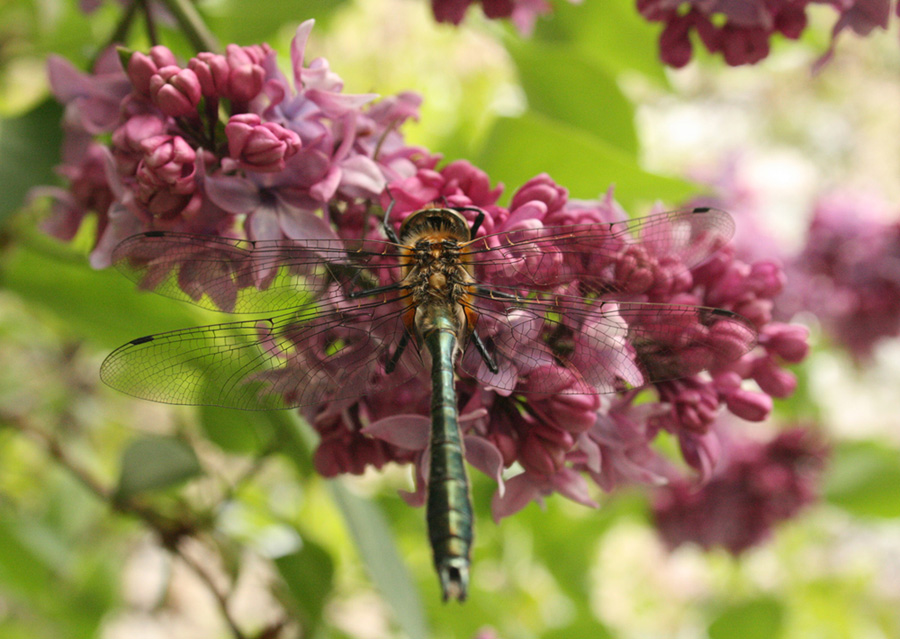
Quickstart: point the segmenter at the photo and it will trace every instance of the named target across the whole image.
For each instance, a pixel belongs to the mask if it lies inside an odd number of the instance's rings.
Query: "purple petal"
[[[258,186],[248,179],[234,176],[207,176],[204,182],[206,192],[211,201],[226,211],[233,214],[248,214],[260,207],[262,203],[260,198]]]
[[[503,459],[499,449],[488,440],[481,437],[470,436],[464,438],[466,460],[473,466],[498,482],[498,494],[502,497],[505,491],[504,481],[502,477],[503,465]]]
[[[388,417],[377,421],[361,431],[366,434],[407,450],[425,450],[428,445],[430,434],[430,421],[426,416],[402,414]]]
[[[291,43],[290,54],[295,87],[298,92],[302,87],[301,71],[303,67],[305,50],[311,32],[315,23],[315,19],[309,19],[300,24],[296,31]]]

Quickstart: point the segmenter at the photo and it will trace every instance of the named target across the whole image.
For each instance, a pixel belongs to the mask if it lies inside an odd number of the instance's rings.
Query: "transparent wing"
[[[393,292],[360,300],[343,308],[321,311],[308,306],[274,317],[198,327],[153,335],[133,340],[110,354],[101,366],[101,378],[110,386],[133,396],[164,403],[199,405],[215,405],[248,410],[297,407],[374,393],[405,383],[420,372],[422,364],[415,348],[407,348],[389,375],[384,371],[405,331],[401,316],[407,306],[406,294]]]
[[[509,392],[560,393],[576,394],[616,392],[657,382],[684,377],[723,366],[749,351],[755,345],[757,332],[748,320],[732,312],[706,307],[631,302],[593,301],[575,297],[556,296],[545,300],[524,300],[502,304],[488,298],[476,298],[472,303],[479,314],[477,329],[499,371],[493,373],[470,343],[462,359],[462,369],[491,388]]]
[[[496,289],[519,291],[529,287],[544,290],[578,279],[587,291],[605,294],[615,292],[638,294],[647,283],[659,280],[658,274],[662,268],[675,275],[700,263],[725,245],[734,233],[734,223],[729,213],[706,207],[678,210],[620,222],[554,226],[497,233],[476,239],[466,245],[465,259],[473,266],[477,282],[487,282]]]
[[[315,301],[338,301],[350,291],[360,291],[389,283],[398,277],[397,264],[398,247],[388,242],[366,241],[365,249],[349,250],[344,240],[289,240],[255,241],[164,232],[149,232],[130,237],[117,246],[111,258],[117,269],[144,289],[213,310],[235,313],[258,313],[285,310]]]

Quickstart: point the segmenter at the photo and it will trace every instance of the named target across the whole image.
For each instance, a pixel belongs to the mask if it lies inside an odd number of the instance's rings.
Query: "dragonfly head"
[[[404,244],[412,244],[421,237],[427,235],[439,240],[449,238],[455,239],[460,242],[465,242],[472,238],[469,224],[465,217],[458,211],[450,208],[429,208],[420,210],[410,215],[402,222],[399,232],[400,241]]]

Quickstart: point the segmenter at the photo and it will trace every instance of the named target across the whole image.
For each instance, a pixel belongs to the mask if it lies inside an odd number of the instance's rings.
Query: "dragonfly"
[[[139,337],[118,348],[102,363],[101,378],[111,387],[137,397],[171,404],[214,405],[247,410],[284,409],[362,398],[431,376],[429,465],[426,502],[426,523],[443,599],[466,600],[475,525],[457,405],[456,382],[462,377],[502,394],[549,391],[584,394],[613,393],[687,376],[728,364],[754,347],[757,333],[750,321],[725,309],[651,302],[655,279],[645,273],[663,266],[682,275],[718,251],[732,236],[735,224],[728,213],[710,207],[683,209],[622,221],[546,226],[534,225],[478,235],[486,216],[480,208],[435,205],[410,213],[396,229],[388,206],[381,223],[384,239],[246,240],[151,230],[124,240],[113,252],[113,264],[141,288],[213,310],[266,316]],[[523,379],[538,379],[523,390]]]

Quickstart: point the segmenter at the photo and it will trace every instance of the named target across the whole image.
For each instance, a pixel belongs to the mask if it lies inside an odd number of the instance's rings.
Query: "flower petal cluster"
[[[509,18],[518,31],[524,35],[529,35],[533,30],[536,19],[540,16],[551,13],[553,9],[551,4],[545,0],[479,0],[484,14],[488,19],[496,19]],[[457,25],[462,22],[470,5],[474,4],[477,0],[431,0],[432,8],[435,19],[439,22],[447,22]],[[569,0],[575,3],[579,0]]]
[[[779,303],[784,313],[806,310],[815,313],[825,330],[833,340],[844,347],[860,362],[870,357],[876,344],[883,339],[900,336],[900,221],[887,205],[873,197],[849,192],[835,192],[822,197],[815,204],[804,247],[790,262],[791,286]]]
[[[875,27],[886,28],[891,5],[881,0],[848,0],[837,2],[830,0],[750,0],[742,2],[720,2],[705,0],[637,0],[637,8],[645,19],[665,24],[659,40],[660,56],[664,63],[677,68],[685,66],[693,56],[692,32],[696,32],[700,41],[711,53],[720,53],[730,66],[756,63],[769,55],[771,38],[777,33],[796,40],[807,26],[807,6],[814,3],[827,4],[841,14],[833,29],[832,47],[819,64],[827,60],[833,50],[834,40],[841,31],[848,28],[861,35],[866,35]]]
[[[346,240],[348,247],[385,239],[375,208],[390,209],[392,225],[430,204],[460,207],[470,223],[483,214],[475,240],[482,249],[472,266],[477,282],[510,295],[539,295],[567,311],[510,305],[501,297],[481,301],[478,332],[498,357],[494,371],[471,348],[460,361],[457,391],[467,460],[498,483],[492,511],[497,519],[555,492],[592,507],[591,482],[607,491],[625,483],[663,484],[679,474],[652,446],[661,430],[677,438],[685,461],[704,478],[711,476],[722,450],[715,424],[723,410],[755,422],[769,415],[773,398],[791,394],[795,381],[784,366],[802,360],[807,350],[805,329],[772,321],[772,301],[785,284],[780,266],[770,261],[745,262],[721,242],[702,250],[701,261],[668,224],[656,224],[646,237],[628,238],[604,230],[629,218],[609,193],[599,201],[575,201],[547,175],[539,175],[515,190],[507,207],[498,203],[504,188],[463,160],[439,167],[439,157],[405,143],[398,126],[417,115],[419,97],[408,92],[373,103],[374,95],[350,95],[324,59],[303,62],[312,21],[300,25],[291,47],[292,74],[288,78],[275,66],[275,52],[267,46],[227,47],[225,55],[202,52],[183,65],[164,46],[104,61],[94,75],[80,74],[58,58],[49,62],[55,92],[66,104],[67,142],[61,172],[72,180],[70,192],[59,193],[51,231],[70,238],[88,212],[99,215],[99,236],[91,258],[97,268],[109,265],[112,249],[126,236],[153,229],[262,240]],[[414,464],[416,487],[404,497],[413,505],[424,502],[428,473],[429,383],[413,346],[398,359],[394,376],[381,369],[373,349],[399,343],[398,321],[369,322],[365,329],[327,320],[324,330],[297,333],[296,357],[253,378],[284,394],[286,404],[309,404],[302,399],[334,396],[319,389],[336,382],[368,391],[362,399],[336,399],[306,406],[303,412],[322,437],[314,461],[321,474],[357,473],[392,462]],[[225,311],[236,307],[239,286],[266,287],[275,275],[273,268],[216,289],[189,269],[181,272],[177,283],[194,301],[207,294]],[[342,318],[360,314],[396,321],[399,301],[362,305],[323,275],[320,310]],[[696,306],[724,309],[742,315],[752,327],[717,320]],[[148,271],[147,287],[169,276],[169,262]],[[372,271],[387,285],[396,277],[396,263]],[[571,233],[553,233],[560,225],[583,225]],[[570,368],[556,355],[570,352]],[[709,371],[674,380],[685,371]],[[752,333],[759,333],[758,346],[751,351]]]
[[[769,441],[733,440],[728,444],[724,462],[711,479],[699,487],[685,479],[674,481],[656,491],[653,514],[658,531],[670,549],[690,542],[705,548],[722,547],[736,555],[768,538],[777,524],[796,515],[800,510],[817,499],[820,476],[827,456],[827,450],[807,428],[794,428],[782,432]]]
[[[322,58],[304,65],[304,50],[314,21],[299,26],[292,44],[293,73],[289,79],[276,68],[275,53],[268,45],[228,46],[224,54],[201,52],[183,64],[164,46],[153,46],[147,53],[107,51],[90,75],[77,71],[64,59],[52,56],[48,64],[53,92],[66,105],[64,164],[57,170],[70,181],[69,191],[41,190],[55,197],[54,213],[45,227],[60,238],[72,238],[86,214],[97,214],[100,232],[91,260],[95,267],[109,266],[111,250],[128,235],[153,229],[270,239],[331,235],[330,224],[343,214],[361,210],[382,192],[387,181],[414,175],[419,167],[432,166],[436,160],[422,150],[406,145],[397,129],[405,120],[417,117],[419,97],[409,93],[374,102],[376,96],[344,94],[342,82]]]
[[[662,484],[677,476],[676,468],[651,447],[661,429],[672,433],[680,443],[685,460],[704,478],[711,476],[721,450],[714,424],[724,410],[751,421],[763,420],[771,411],[773,398],[792,393],[795,379],[784,367],[804,359],[807,349],[805,328],[771,321],[772,298],[779,293],[785,280],[779,267],[772,262],[743,263],[727,246],[693,269],[673,261],[663,237],[649,243],[595,238],[595,254],[605,256],[594,268],[608,279],[593,281],[580,266],[581,281],[567,281],[568,292],[577,295],[578,287],[613,288],[610,300],[719,307],[745,315],[760,333],[758,347],[739,358],[746,347],[746,335],[714,335],[721,353],[735,352],[710,366],[710,373],[654,384],[656,401],[637,400],[641,390],[600,396],[538,348],[526,347],[556,337],[547,334],[541,320],[524,310],[509,312],[501,322],[487,315],[479,316],[478,333],[499,352],[513,353],[499,363],[499,373],[490,372],[473,349],[463,357],[457,389],[468,462],[493,478],[504,477],[492,503],[496,519],[513,513],[532,501],[557,492],[577,502],[594,506],[588,481],[608,491],[626,483]],[[533,233],[556,225],[623,221],[627,216],[609,195],[597,202],[570,201],[566,190],[544,174],[529,181],[515,192],[508,207],[498,205],[502,186],[492,188],[487,174],[463,160],[439,168],[421,168],[415,175],[391,182],[381,204],[392,205],[391,222],[399,225],[406,216],[433,203],[477,207],[486,214],[477,235],[490,243],[498,232]],[[363,434],[391,445],[395,460],[416,463],[417,490],[410,503],[421,503],[427,471],[428,414],[423,398],[417,409],[390,384],[381,389],[354,403],[355,414],[368,417],[323,427],[325,416],[337,413],[326,405],[307,412],[325,440],[351,441]],[[644,373],[632,346],[623,340],[629,327],[623,318],[618,329],[607,316],[602,325],[592,325],[588,311],[582,324],[562,329],[586,360],[576,363],[586,375],[607,375],[641,387]],[[539,290],[544,281],[557,286],[573,255],[560,252],[543,242],[540,253],[517,260],[518,268],[510,273],[501,263],[475,267],[479,283],[512,287],[518,282]],[[629,315],[629,322],[650,334],[656,325],[662,339],[704,329],[685,316],[655,313],[651,316]],[[327,466],[337,472],[359,472],[359,467],[343,459],[340,446],[329,446]],[[422,398],[427,396],[426,380],[416,379]],[[473,222],[478,211],[466,210],[461,213]]]

